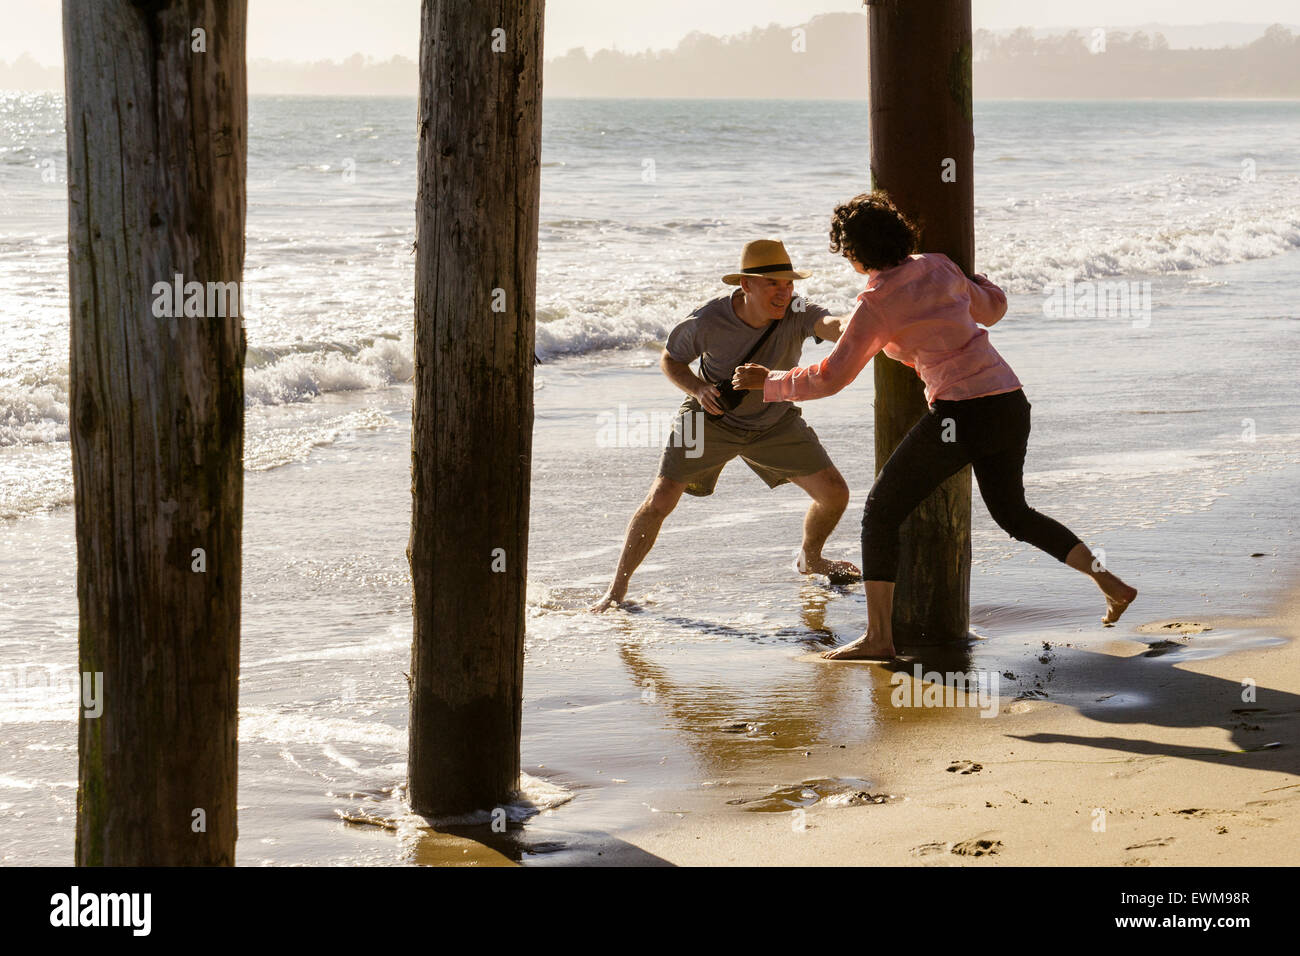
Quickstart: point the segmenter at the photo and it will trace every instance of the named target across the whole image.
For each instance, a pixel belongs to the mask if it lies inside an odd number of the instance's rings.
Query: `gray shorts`
[[[800,408],[793,406],[772,427],[755,431],[740,429],[709,420],[695,398],[687,398],[680,407],[677,420],[661,457],[659,475],[686,484],[686,493],[697,496],[711,495],[725,464],[738,456],[772,489],[794,478],[813,474],[833,465],[811,426],[804,421]]]

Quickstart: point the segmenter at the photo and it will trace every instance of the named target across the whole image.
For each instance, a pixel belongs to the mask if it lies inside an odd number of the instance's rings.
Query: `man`
[[[703,306],[671,331],[661,358],[661,369],[670,381],[689,396],[680,407],[676,427],[662,454],[657,478],[630,522],[613,581],[591,611],[599,612],[624,601],[629,579],[651,549],[665,518],[673,511],[684,491],[695,496],[711,495],[724,465],[738,455],[771,489],[791,481],[813,498],[804,520],[802,545],[796,556],[795,569],[801,573],[826,575],[834,584],[860,580],[860,570],[850,562],[823,558],[822,548],[847,506],[850,490],[796,405],[790,402],[764,403],[760,393],[746,392],[734,410],[720,406],[720,389],[710,382],[730,383],[735,368],[745,360],[784,370],[797,366],[805,338],[838,340],[850,317],[831,317],[828,310],[794,299],[793,280],[810,277],[810,272],[794,270],[781,241],[759,239],[744,246],[740,272],[723,276],[723,282],[740,288]],[[696,434],[700,447],[687,448],[686,434]],[[703,379],[691,371],[690,363],[698,358]],[[696,416],[693,433],[685,416]]]

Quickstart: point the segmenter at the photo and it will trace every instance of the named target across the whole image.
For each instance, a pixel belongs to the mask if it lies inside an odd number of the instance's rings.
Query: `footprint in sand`
[[[1145,842],[1125,847],[1125,850],[1128,851],[1145,848],[1151,848],[1171,845],[1175,841],[1175,837],[1166,837],[1164,838],[1159,838]]]
[[[1150,658],[1162,656],[1176,650],[1184,649],[1187,646],[1176,641],[1166,640],[1161,640],[1150,644],[1148,651],[1142,653],[1140,656]]]
[[[1175,632],[1186,635],[1202,633],[1214,629],[1202,623],[1180,619],[1152,622],[1140,625],[1137,629],[1138,633],[1149,634],[1157,634]]]
[[[948,772],[959,772],[963,774],[979,773],[982,769],[982,765],[968,760],[956,760],[951,765],[946,768]]]
[[[1007,708],[1007,712],[1011,714],[1020,714],[1029,713],[1043,709],[1052,705],[1047,702],[1037,698],[1024,698],[1013,701]]]
[[[971,856],[996,855],[1005,848],[1003,842],[990,833],[981,835],[956,844],[951,849],[951,854]]]
[[[949,844],[942,842],[935,842],[921,845],[911,848],[910,852],[912,856],[921,857],[931,856],[946,853],[949,848]]]
[[[1263,816],[1258,816],[1242,811],[1227,809],[1193,808],[1184,808],[1172,812],[1188,818],[1206,819],[1213,817],[1225,817],[1234,818],[1235,822],[1241,825],[1253,827],[1266,826],[1279,822],[1278,818]],[[1247,802],[1246,807],[1272,806],[1274,801],[1263,800]]]

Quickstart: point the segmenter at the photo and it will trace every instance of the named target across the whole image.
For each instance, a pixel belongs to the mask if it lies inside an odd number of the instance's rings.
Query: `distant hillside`
[[[1100,98],[1267,97],[1300,98],[1300,39],[1283,25],[1255,29],[1256,40],[1239,47],[1175,49],[1162,33],[1079,30],[1040,36],[1025,27],[1011,31],[975,31],[973,85],[975,98]],[[866,16],[843,13],[815,17],[802,28],[771,26],[724,38],[693,32],[671,51],[628,53],[602,50],[591,56],[578,48],[548,61],[544,81],[547,96],[862,98],[867,84]],[[1236,34],[1244,36],[1246,25],[1234,25]]]
[[[324,61],[305,63],[260,59],[251,61],[248,66],[249,93],[340,95],[417,95],[419,86],[418,63],[398,54],[383,62],[354,54],[342,62]]]
[[[27,53],[23,53],[11,64],[0,59],[0,89],[15,90],[57,90],[62,92],[64,88],[64,79],[62,67],[43,66]]]
[[[1144,33],[1151,37],[1158,33],[1164,36],[1170,49],[1205,48],[1221,48],[1227,46],[1243,46],[1260,38],[1265,32],[1267,24],[1222,21],[1213,23],[1189,25],[1151,22],[1126,28],[1127,33]],[[1032,29],[1035,38],[1067,34],[1073,30],[1087,37],[1093,28],[1105,24],[1085,24],[1075,23]],[[1283,24],[1293,32],[1300,32],[1300,24]],[[1012,33],[1012,28],[992,31],[1000,36]]]
[[[817,16],[800,28],[769,26],[722,38],[697,32],[686,35],[674,50],[634,53],[601,50],[589,57],[581,47],[547,61],[544,77],[544,93],[553,96],[655,97],[862,98],[867,83],[866,18],[863,14],[840,13]]]
[[[1109,98],[1261,97],[1300,98],[1300,27],[1223,23],[1194,26],[1152,25],[1130,32],[1107,30],[1099,36],[1093,27],[976,31],[974,38],[974,94],[976,98]],[[690,33],[674,49],[636,53],[602,50],[590,55],[581,47],[552,57],[545,63],[544,90],[546,96],[814,98],[863,99],[867,86],[866,16],[857,12],[819,15],[800,27],[769,26],[726,37]],[[418,87],[418,64],[401,55],[382,61],[356,54],[343,61],[296,62],[255,59],[247,66],[251,93],[298,93],[332,95],[415,95]],[[10,65],[0,60],[0,89],[63,90],[62,69],[39,64],[25,53]]]
[[[1107,32],[1102,38],[1076,31],[1037,39],[1024,29],[999,38],[980,30],[974,38],[974,96],[985,98],[1126,98],[1249,97],[1300,98],[1300,38],[1283,25],[1273,25],[1254,41],[1238,47],[1172,49],[1163,34]]]

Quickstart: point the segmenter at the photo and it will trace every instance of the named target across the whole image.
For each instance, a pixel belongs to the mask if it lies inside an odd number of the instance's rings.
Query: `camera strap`
[[[769,324],[767,328],[742,359],[737,364],[732,371],[733,377],[736,368],[749,362],[751,358],[755,355],[771,335],[777,326],[783,319],[773,319]],[[724,380],[729,383],[731,378],[727,376]],[[703,370],[703,360],[701,357],[701,373]],[[721,383],[710,383],[716,385]],[[701,378],[705,377],[701,374]]]

